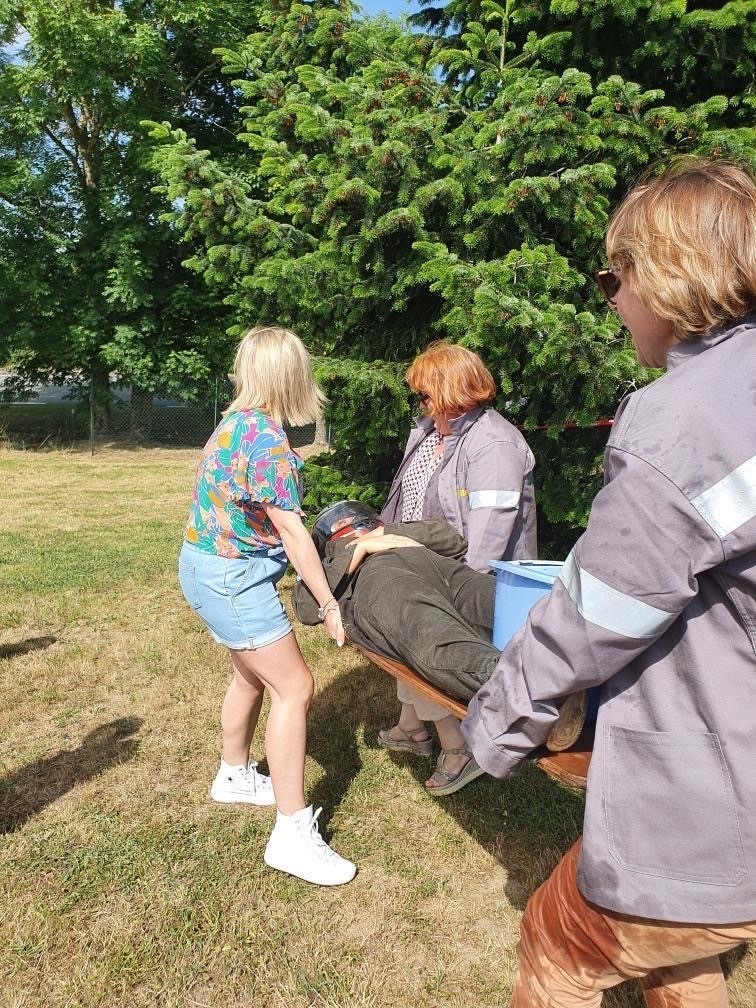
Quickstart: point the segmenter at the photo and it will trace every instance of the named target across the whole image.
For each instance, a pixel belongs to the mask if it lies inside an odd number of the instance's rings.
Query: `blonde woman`
[[[314,380],[309,355],[296,335],[282,327],[253,327],[240,342],[234,365],[235,396],[205,447],[197,468],[194,496],[179,561],[179,579],[185,597],[216,641],[229,649],[233,671],[221,710],[223,756],[210,793],[215,802],[278,806],[276,822],[264,854],[267,865],[316,884],[337,886],[353,879],[355,866],[332,850],[319,835],[317,816],[304,797],[306,715],[313,691],[313,679],[300,651],[276,587],[290,561],[317,600],[328,635],[341,647],[345,639],[339,609],[327,583],[313,542],[302,522],[301,460],[291,449],[281,423],[300,425],[315,421],[324,399]],[[271,777],[261,774],[248,756],[266,688],[271,699],[264,744]]]

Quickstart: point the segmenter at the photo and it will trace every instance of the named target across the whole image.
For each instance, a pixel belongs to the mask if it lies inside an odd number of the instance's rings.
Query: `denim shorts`
[[[276,587],[287,568],[288,560],[282,548],[259,551],[244,558],[227,558],[200,550],[184,541],[179,558],[179,580],[185,599],[200,617],[215,640],[233,650],[255,649],[271,644],[287,635],[292,629]]]

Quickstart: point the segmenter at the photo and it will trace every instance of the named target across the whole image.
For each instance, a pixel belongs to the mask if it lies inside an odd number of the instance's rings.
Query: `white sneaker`
[[[246,803],[262,806],[270,806],[275,804],[275,798],[270,777],[258,772],[256,761],[250,761],[247,768],[242,765],[232,766],[221,760],[220,767],[210,789],[210,794],[213,800],[220,803]]]
[[[319,834],[317,820],[322,809],[318,808],[313,815],[312,805],[291,816],[283,816],[278,812],[276,824],[266,846],[264,860],[268,866],[297,877],[314,884],[327,886],[346,884],[354,878],[356,871],[355,865],[332,850]]]

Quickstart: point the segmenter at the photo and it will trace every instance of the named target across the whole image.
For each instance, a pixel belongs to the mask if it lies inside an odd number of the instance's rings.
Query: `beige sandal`
[[[408,733],[397,724],[389,729],[379,731],[377,737],[378,744],[387,749],[400,752],[411,752],[419,755],[430,756],[433,750],[433,739],[429,738],[421,740],[416,737],[421,734],[429,734],[427,728],[423,725]]]
[[[467,745],[460,748],[441,750],[434,771],[425,786],[428,792],[440,796],[445,796],[455,793],[473,780],[483,775],[485,771],[479,767]],[[468,755],[468,760],[455,775],[443,769],[443,763],[446,755]],[[432,781],[438,781],[438,784],[431,784]]]

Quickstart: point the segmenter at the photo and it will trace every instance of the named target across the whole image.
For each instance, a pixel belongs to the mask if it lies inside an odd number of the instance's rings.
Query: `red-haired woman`
[[[436,518],[444,519],[468,541],[467,564],[477,571],[490,571],[490,560],[535,558],[537,554],[535,502],[532,473],[535,460],[524,439],[515,427],[489,406],[495,395],[494,379],[477,354],[461,346],[438,340],[417,357],[406,373],[407,384],[419,397],[421,410],[380,517],[385,523]],[[437,795],[452,794],[481,774],[460,732],[458,720],[437,705],[427,701],[401,682],[396,690],[403,707],[397,725],[379,733],[378,742],[387,749],[430,755],[433,743],[424,721],[434,721],[442,747],[436,768],[425,787]]]

